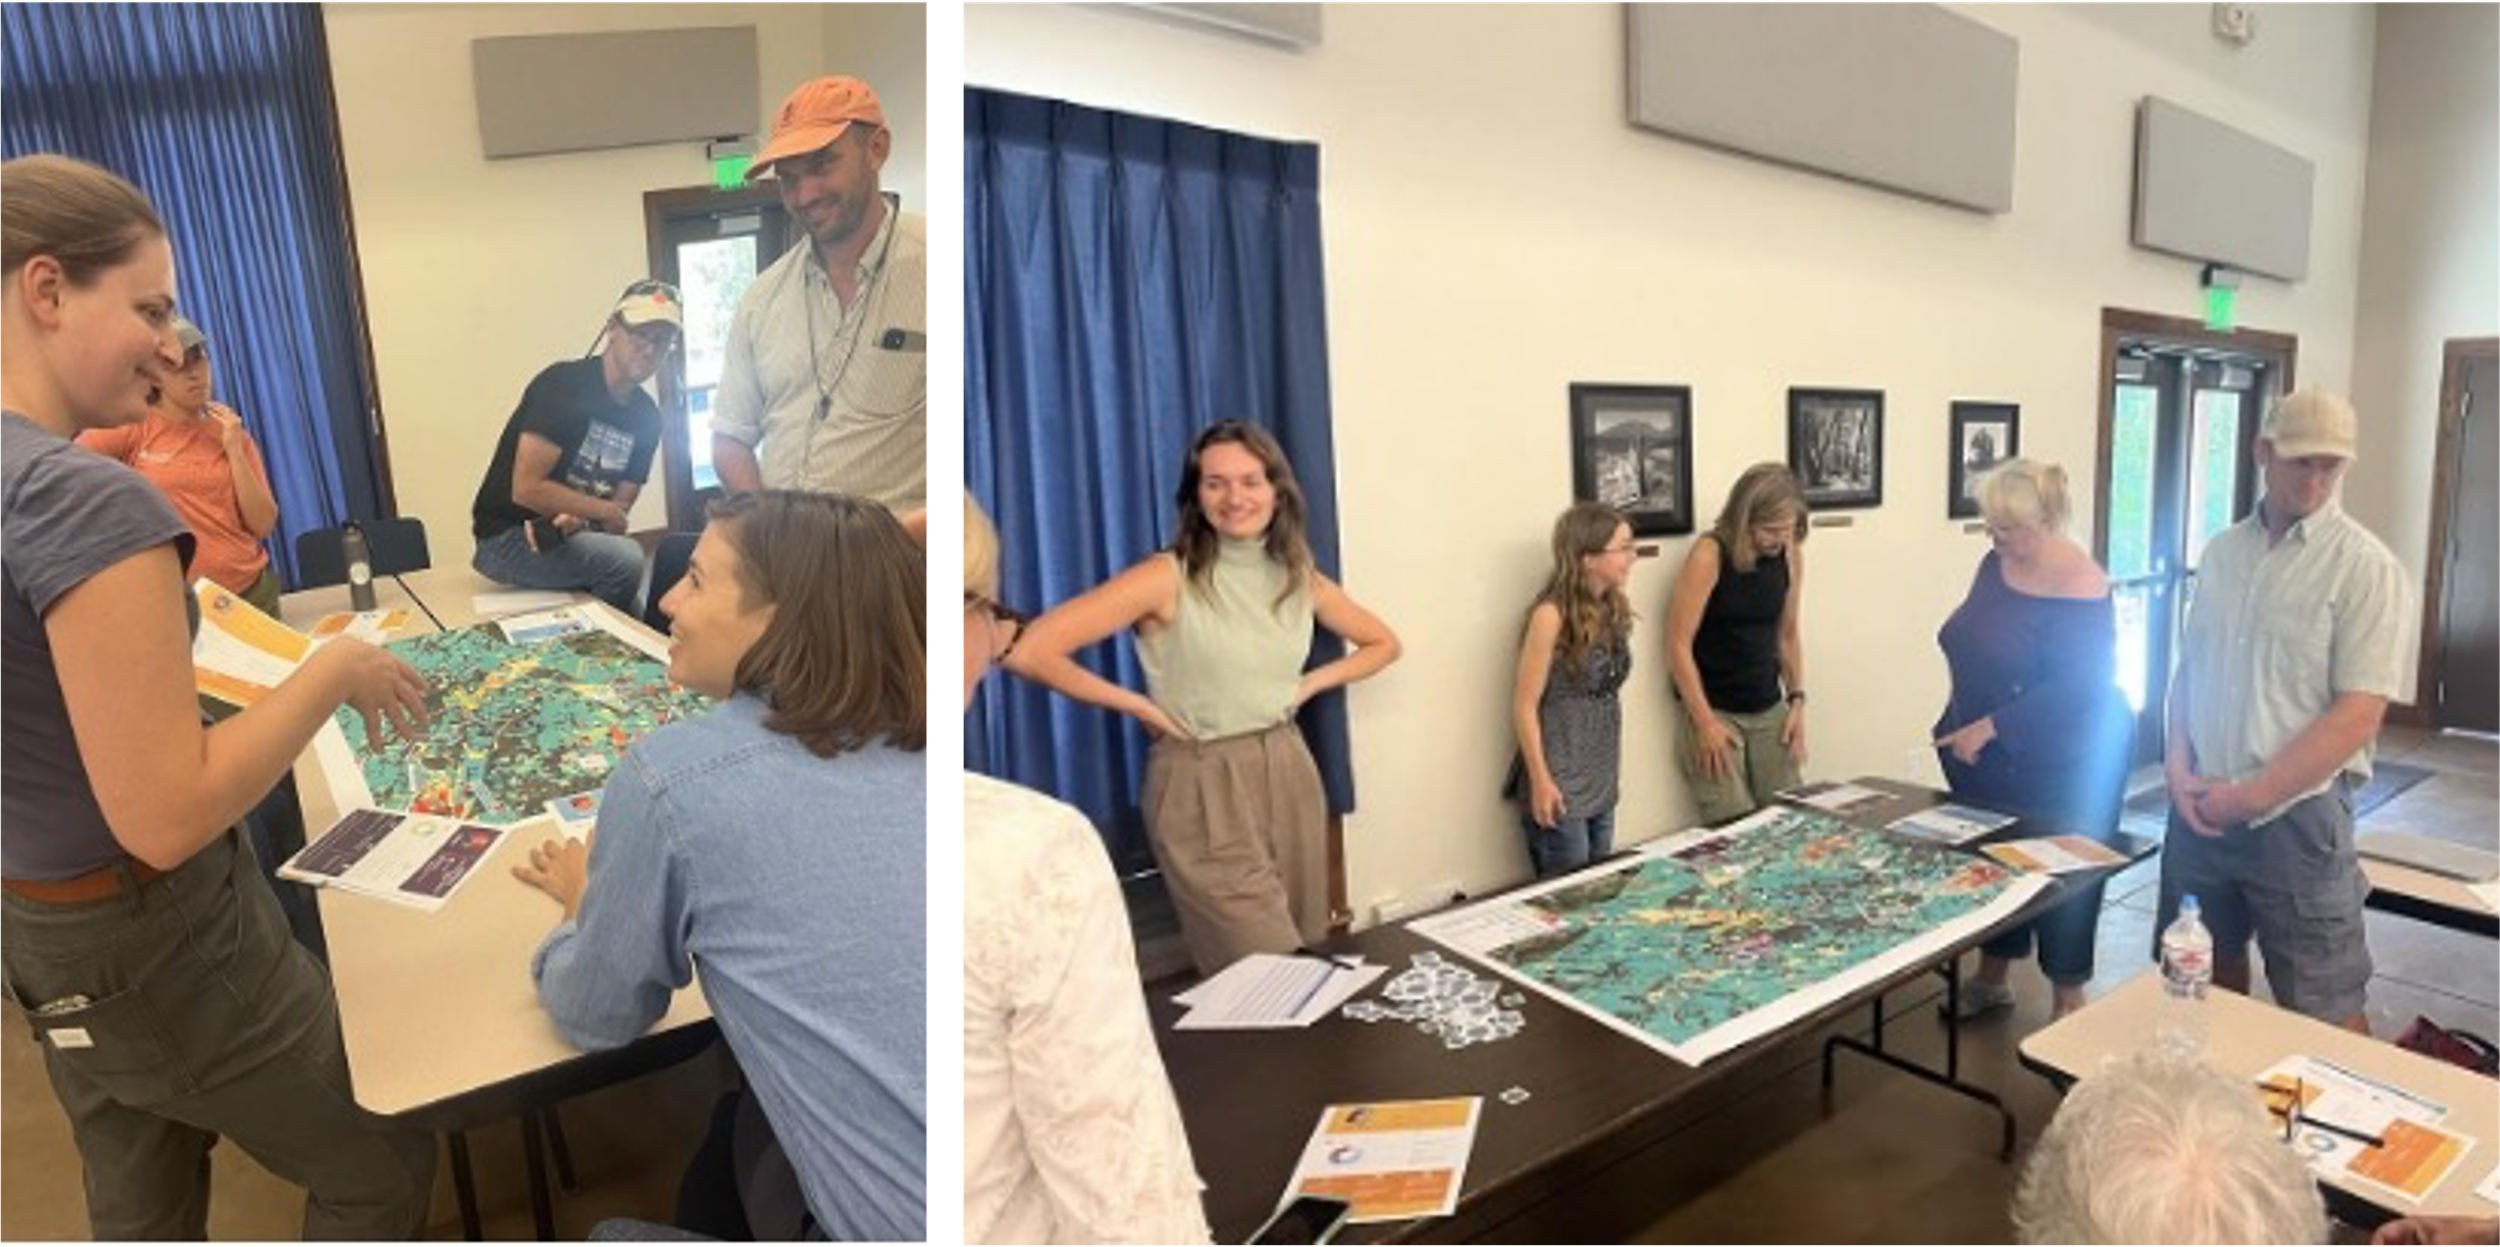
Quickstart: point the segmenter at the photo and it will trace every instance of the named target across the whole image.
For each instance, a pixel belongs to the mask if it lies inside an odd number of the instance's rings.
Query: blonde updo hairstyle
[[[1992,525],[2034,525],[2053,532],[2062,531],[2071,512],[2066,471],[2056,465],[2019,457],[2001,462],[1984,474],[1978,486],[1978,498],[1985,521]]]

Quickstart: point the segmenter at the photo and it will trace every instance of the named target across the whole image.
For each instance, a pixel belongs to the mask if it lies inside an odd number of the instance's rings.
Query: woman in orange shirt
[[[237,412],[210,399],[212,376],[205,335],[187,319],[178,318],[173,329],[184,352],[180,369],[167,373],[144,421],[132,425],[81,432],[78,444],[133,467],[167,496],[198,542],[186,575],[193,579],[204,577],[243,597],[268,615],[278,615],[279,584],[262,543],[275,529],[278,511],[259,452]]]

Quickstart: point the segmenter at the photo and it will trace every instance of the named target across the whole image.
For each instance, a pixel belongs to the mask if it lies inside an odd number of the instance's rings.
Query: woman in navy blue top
[[[2131,719],[2114,683],[2115,629],[2107,578],[2088,553],[2059,531],[2068,513],[2066,475],[2056,466],[2015,458],[1995,469],[1980,484],[1980,500],[1994,549],[1983,558],[1967,598],[1938,632],[1952,676],[1951,698],[1933,731],[1948,785],[1957,797],[2052,824],[2057,831],[2108,840],[2115,830],[2122,799]],[[2002,1008],[2013,999],[2006,983],[2011,961],[2029,955],[2036,931],[2042,969],[2053,985],[2055,1015],[2061,1016],[2084,1004],[2084,985],[2091,977],[2101,885],[2096,883],[2055,910],[1984,945],[1980,971],[1961,995],[1965,1017]]]

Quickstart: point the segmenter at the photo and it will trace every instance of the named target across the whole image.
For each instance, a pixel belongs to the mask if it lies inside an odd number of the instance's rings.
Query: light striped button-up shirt
[[[2205,548],[2183,640],[2189,735],[2200,777],[2230,780],[2250,778],[2343,694],[2362,693],[2408,702],[2413,692],[2418,624],[2415,600],[2401,566],[2384,544],[2331,500],[2272,544],[2257,512],[2215,536]],[[2370,773],[2375,743],[2363,745],[2340,769],[2363,781]],[[2273,820],[2293,803],[2330,787],[2332,776],[2253,821]]]
[[[926,220],[895,210],[890,199],[878,235],[862,253],[855,274],[859,295],[847,309],[804,239],[759,275],[748,289],[734,318],[712,418],[714,431],[756,447],[762,481],[769,488],[843,492],[872,499],[898,512],[926,503]]]

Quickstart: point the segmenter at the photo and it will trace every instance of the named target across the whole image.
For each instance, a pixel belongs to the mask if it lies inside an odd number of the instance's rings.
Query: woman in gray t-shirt
[[[306,1237],[412,1237],[423,1228],[435,1156],[428,1136],[378,1128],[349,1095],[332,989],[320,965],[294,943],[236,822],[264,797],[341,703],[357,706],[377,740],[384,715],[404,726],[425,714],[423,681],[404,662],[357,642],[330,642],[255,707],[208,730],[194,698],[184,566],[193,539],[157,490],[131,470],[72,445],[74,434],[142,419],[149,390],[177,363],[173,256],[151,204],[130,184],[93,165],[47,154],[0,164],[0,278],[0,479],[5,482],[5,548],[0,548],[0,752],[10,782],[0,796],[0,945],[12,1004],[43,1040],[47,1072],[80,1146],[95,1239],[204,1238],[210,1143],[230,1136],[270,1170],[309,1189]]]

